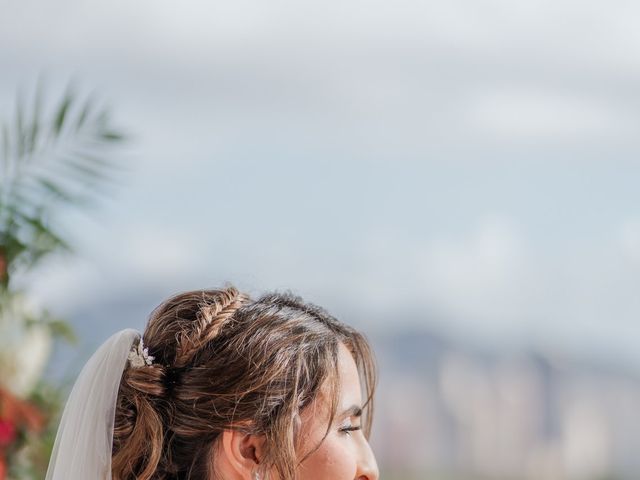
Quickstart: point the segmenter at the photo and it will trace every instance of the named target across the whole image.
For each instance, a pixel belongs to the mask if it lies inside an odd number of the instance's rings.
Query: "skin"
[[[340,344],[338,359],[338,371],[340,386],[340,393],[337,414],[327,436],[323,439],[327,430],[330,406],[326,389],[322,388],[318,396],[301,414],[301,424],[299,450],[308,455],[298,467],[298,478],[306,480],[379,480],[379,474],[376,460],[367,440],[360,427],[362,399],[360,379],[354,359],[346,346]],[[221,478],[228,480],[252,480],[252,475],[260,461],[263,443],[263,438],[252,435],[244,435],[236,431],[229,430],[224,432],[215,456],[217,468]],[[270,479],[278,480],[277,473],[271,472]]]

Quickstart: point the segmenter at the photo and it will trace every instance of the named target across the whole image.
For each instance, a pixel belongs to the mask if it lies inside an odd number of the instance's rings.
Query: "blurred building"
[[[382,466],[391,470],[462,475],[466,478],[499,478],[549,480],[570,479],[637,478],[640,467],[640,459],[635,446],[640,445],[640,379],[632,373],[581,362],[555,359],[535,353],[491,354],[452,343],[427,333],[408,332],[377,339],[376,346],[382,370],[373,443]]]

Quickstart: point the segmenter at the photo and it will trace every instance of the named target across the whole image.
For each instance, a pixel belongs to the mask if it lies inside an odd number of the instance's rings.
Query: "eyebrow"
[[[363,412],[361,407],[357,405],[354,404],[339,414],[340,418],[353,417],[361,417]]]

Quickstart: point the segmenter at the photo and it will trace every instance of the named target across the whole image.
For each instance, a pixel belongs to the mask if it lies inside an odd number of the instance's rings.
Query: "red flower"
[[[13,432],[17,427],[25,427],[29,430],[37,432],[43,428],[45,421],[44,415],[40,412],[36,406],[15,396],[7,390],[0,388],[0,423],[4,421],[12,421]],[[2,443],[2,426],[0,426],[0,446]]]
[[[8,445],[13,442],[16,436],[16,430],[15,426],[11,421],[4,419],[0,419],[0,447],[4,447]]]

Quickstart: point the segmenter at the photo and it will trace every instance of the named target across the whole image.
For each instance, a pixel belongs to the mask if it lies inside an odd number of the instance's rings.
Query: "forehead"
[[[355,361],[352,354],[346,346],[342,342],[339,344],[338,359],[338,376],[340,391],[339,402],[339,406],[343,406],[360,405],[361,401],[361,388],[359,374]]]
[[[309,419],[316,418],[324,421],[328,415],[332,401],[332,386],[333,380],[337,380],[337,402],[338,414],[342,410],[354,405],[361,406],[361,386],[359,374],[354,358],[350,350],[340,341],[339,345],[337,359],[337,378],[332,377],[325,380],[316,397],[302,412],[302,417]]]

